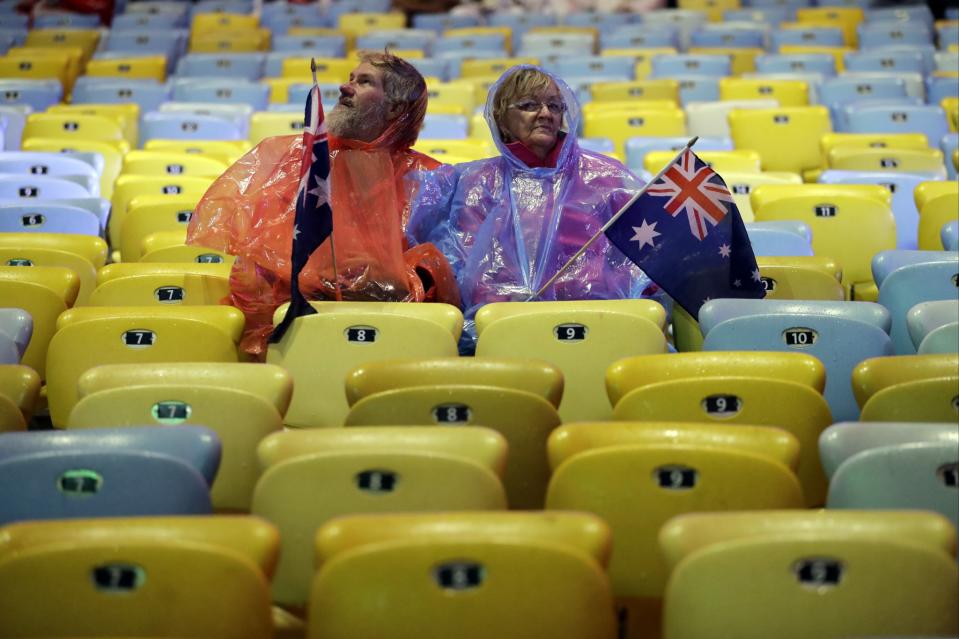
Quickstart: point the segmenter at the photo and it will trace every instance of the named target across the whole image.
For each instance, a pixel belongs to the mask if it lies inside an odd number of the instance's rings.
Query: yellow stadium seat
[[[674,516],[688,512],[730,510],[802,508],[801,488],[790,467],[795,461],[799,447],[794,437],[779,429],[755,426],[721,427],[691,423],[646,421],[617,424],[600,422],[561,425],[549,440],[550,461],[553,471],[547,498],[547,510],[588,511],[600,516],[610,525],[615,543],[610,561],[609,572],[622,630],[629,637],[658,637],[662,599],[667,577],[667,567],[657,551],[657,537],[661,526]]]
[[[159,55],[157,56],[132,56],[124,58],[96,59],[90,60],[85,70],[85,75],[128,78],[135,79],[153,79],[163,83],[166,78],[166,56]]]
[[[788,377],[774,378],[747,371],[724,372],[733,367],[723,364],[722,359],[696,352],[680,354],[693,362],[702,362],[700,372],[682,377],[677,373],[660,382],[637,384],[616,403],[613,418],[623,421],[650,420],[670,420],[703,422],[718,425],[743,424],[780,427],[795,436],[801,447],[801,454],[797,473],[807,502],[811,507],[825,503],[827,481],[819,461],[818,436],[833,421],[821,389],[791,381]],[[651,366],[655,366],[655,358],[646,357]],[[731,359],[742,354],[727,354]],[[667,365],[660,359],[660,369]],[[632,358],[637,362],[643,362],[642,358]],[[642,364],[633,364],[634,370]]]
[[[674,79],[650,79],[618,82],[597,82],[590,85],[589,90],[594,102],[619,101],[628,101],[633,100],[641,102],[646,100],[665,101],[671,101],[678,106],[680,102],[679,82]]]
[[[115,182],[113,195],[111,216],[108,231],[111,245],[118,246],[120,242],[123,224],[129,204],[135,197],[150,196],[183,199],[189,198],[199,200],[213,181],[212,177],[173,175],[164,176],[156,175],[145,176],[137,175],[120,175]]]
[[[101,33],[100,29],[33,29],[28,31],[25,43],[27,47],[66,48],[78,47],[83,50],[85,60],[89,60],[100,41]]]
[[[959,373],[948,376],[897,383],[887,387],[877,392],[867,400],[861,411],[860,420],[874,422],[940,422],[955,423],[959,413],[956,409],[959,385]]]
[[[51,340],[47,355],[47,391],[52,423],[58,427],[64,426],[78,398],[77,379],[92,366],[111,363],[132,363],[147,365],[153,362],[195,361],[200,362],[237,362],[237,345],[244,322],[243,314],[237,309],[227,306],[201,306],[189,307],[175,306],[171,307],[89,307],[73,309],[59,317],[56,332]]]
[[[341,83],[346,82],[350,74],[356,66],[356,61],[347,59],[323,57],[325,58],[313,58],[316,63],[316,70],[318,81],[323,82],[332,82]],[[282,77],[296,78],[299,83],[311,79],[311,57],[306,57],[296,57],[284,58],[282,66]]]
[[[58,49],[41,47],[12,47],[4,56],[0,56],[0,77],[24,79],[58,79],[63,87],[65,96],[69,94],[82,66],[83,60],[83,51],[76,47]]]
[[[758,152],[745,149],[726,151],[702,151],[696,154],[722,176],[726,176],[728,172],[739,173],[759,173],[761,159]],[[677,153],[672,150],[664,151],[650,151],[644,157],[644,168],[654,175],[671,161]]]
[[[124,156],[122,168],[122,173],[128,175],[143,175],[147,176],[168,175],[178,175],[208,177],[218,177],[227,169],[227,164],[221,160],[201,154],[170,151],[146,150],[133,150]]]
[[[502,510],[506,499],[498,476],[505,461],[506,445],[501,437],[488,429],[469,427],[451,429],[379,426],[366,428],[287,431],[269,435],[259,444],[258,453],[262,474],[253,492],[252,513],[273,523],[280,531],[282,545],[279,564],[272,583],[274,602],[296,611],[307,603],[313,571],[313,540],[319,527],[337,515],[364,513],[445,510]],[[303,485],[323,485],[323,490],[317,493],[303,491]]]
[[[592,300],[563,302],[502,302],[484,305],[475,316],[478,339],[476,357],[531,357],[548,362],[561,370],[565,379],[564,397],[559,411],[564,422],[587,419],[609,419],[613,410],[604,392],[604,376],[606,368],[617,359],[632,355],[666,352],[666,343],[664,334],[665,312],[661,305],[651,300]]]
[[[114,119],[104,116],[53,112],[55,113],[38,113],[29,115],[22,135],[25,141],[33,137],[44,138],[55,138],[60,140],[60,144],[67,146],[72,145],[74,140],[109,141],[115,141],[127,143],[124,127]]]
[[[805,170],[819,168],[821,159],[820,140],[822,135],[831,131],[831,123],[828,108],[821,106],[807,106],[772,109],[733,109],[728,116],[732,139],[736,148],[753,149],[761,154],[763,171],[786,171],[800,174]]]
[[[315,545],[319,570],[313,581],[308,639],[351,639],[355,637],[390,637],[394,639],[422,639],[424,627],[436,636],[478,639],[494,636],[503,639],[613,639],[617,632],[609,586],[601,564],[594,556],[597,546],[608,553],[609,527],[589,513],[516,513],[474,512],[433,514],[367,515],[340,518],[321,528]]]
[[[130,147],[134,147],[138,144],[140,107],[135,103],[126,103],[122,104],[61,104],[53,105],[47,109],[46,113],[57,113],[104,116],[117,122],[124,132],[124,139],[129,143]]]
[[[798,22],[807,26],[815,25],[822,26],[838,27],[843,31],[844,43],[848,46],[854,47],[858,46],[857,28],[864,18],[864,10],[858,7],[835,7],[800,8],[796,10],[796,17]]]
[[[871,267],[872,257],[881,250],[895,249],[896,243],[895,221],[891,209],[891,194],[885,187],[874,185],[760,185],[750,196],[757,221],[790,219],[804,221],[812,230],[812,244],[815,255],[830,257],[838,261],[843,271],[843,284],[845,288],[874,286]]]
[[[853,370],[852,379],[852,388],[858,404],[862,408],[877,393],[891,386],[904,383],[954,376],[959,368],[959,354],[923,354],[922,355],[892,356],[866,359]]]
[[[436,104],[453,104],[461,106],[468,115],[473,113],[478,101],[476,85],[472,82],[455,80],[457,81],[427,83],[429,106],[432,107]]]
[[[900,150],[928,150],[928,142],[925,134],[902,133],[898,134],[884,133],[826,133],[821,138],[820,143],[822,151],[822,166],[828,166],[828,158],[831,151],[835,148],[881,149]]]
[[[491,385],[442,383],[437,385],[396,388],[368,395],[354,404],[345,418],[345,426],[404,425],[433,425],[444,426],[481,425],[497,431],[505,438],[511,455],[503,479],[510,507],[516,509],[538,509],[543,507],[549,472],[546,457],[546,441],[549,434],[561,422],[556,407],[538,395],[526,391]]]
[[[107,250],[106,243],[99,237],[74,234],[42,233],[17,233],[5,232],[0,235],[0,247],[29,249],[34,248],[68,252],[83,258],[91,263],[96,270],[102,268],[106,262],[107,256]]]
[[[808,83],[804,80],[777,79],[763,78],[720,78],[719,82],[720,100],[776,99],[781,107],[796,107],[805,106],[809,104],[808,89]]]
[[[741,513],[690,515],[672,521],[664,528],[662,540],[669,555],[678,555],[666,593],[664,639],[699,639],[722,636],[752,639],[774,636],[784,639],[884,636],[953,636],[959,628],[955,604],[957,576],[954,557],[922,538],[950,538],[945,544],[955,547],[955,533],[943,518],[926,523],[936,515],[922,512],[829,511],[810,513]],[[741,596],[745,588],[751,593],[748,602]],[[688,549],[675,550],[687,538]],[[877,522],[877,518],[890,518],[890,523]]]
[[[948,121],[949,123],[950,131],[954,132],[959,131],[959,97],[953,96],[943,98],[940,102],[941,108],[946,112]]]
[[[709,22],[723,22],[725,11],[738,9],[741,7],[740,0],[678,0],[677,5],[679,9],[704,12],[709,18]]]
[[[0,306],[25,309],[31,315],[33,322],[32,336],[20,363],[35,369],[42,379],[46,379],[46,364],[48,345],[56,329],[57,317],[75,303],[80,285],[79,276],[72,270],[63,267],[41,266],[26,267],[0,266]]]
[[[268,137],[303,133],[304,121],[303,115],[297,112],[290,113],[284,112],[256,112],[251,116],[248,136],[251,144],[257,144]]]
[[[89,306],[143,306],[162,305],[166,306],[179,305],[187,306],[206,305],[216,305],[229,296],[229,281],[227,277],[186,273],[179,274],[169,273],[157,273],[115,278],[100,284],[93,292],[88,301]]]
[[[100,179],[100,196],[106,199],[112,198],[114,183],[120,172],[124,153],[129,151],[130,145],[124,140],[103,141],[88,139],[66,139],[54,137],[36,137],[23,140],[22,150],[59,152],[68,151],[78,151],[98,153],[104,158],[104,169]]]
[[[842,73],[845,69],[845,54],[857,51],[857,49],[847,46],[838,47],[822,46],[790,45],[781,45],[779,49],[779,53],[784,54],[828,54],[833,56],[837,73]],[[809,28],[809,24],[795,23],[799,29]],[[788,28],[791,26],[786,23],[782,23],[779,28]],[[836,25],[823,25],[821,26],[834,26]]]
[[[181,247],[185,245],[187,240],[187,234],[185,229],[176,229],[178,230],[155,231],[148,234],[143,238],[138,248],[140,259],[142,260],[144,256],[154,253],[162,249],[171,249],[174,247]],[[227,259],[218,263],[232,265],[233,260]],[[182,255],[175,255],[167,257],[180,259]],[[177,248],[177,253],[185,249]],[[158,253],[159,256],[164,256],[164,253]],[[226,257],[221,252],[220,257]],[[192,261],[193,257],[187,258]],[[194,257],[199,256],[195,254]]]
[[[604,111],[583,114],[583,136],[588,137],[604,137],[613,141],[617,152],[624,153],[625,141],[632,137],[677,137],[686,135],[685,116],[681,109],[648,109],[640,107],[627,111]]]
[[[163,233],[152,233],[144,239],[143,245],[145,249],[140,258],[140,262],[153,262],[157,263],[178,262],[209,264],[232,264],[237,258],[222,251],[198,245],[189,245],[185,244],[169,245],[150,251],[147,240]]]
[[[464,140],[448,140],[438,139],[420,140],[413,146],[414,150],[424,153],[440,161],[447,163],[454,163],[448,158],[455,157],[463,158],[469,161],[493,157],[497,154],[495,146],[485,139],[468,138]]]
[[[271,35],[270,30],[265,28],[239,29],[227,31],[191,32],[189,47],[189,53],[235,53],[265,51],[269,50]]]
[[[284,367],[292,373],[296,387],[304,390],[295,393],[284,423],[294,427],[336,427],[342,424],[349,409],[343,389],[346,375],[356,367],[371,361],[401,358],[412,352],[423,358],[452,356],[457,353],[456,346],[462,327],[462,315],[456,307],[444,304],[423,304],[356,302],[312,302],[317,314],[300,317],[295,320],[280,343],[269,345],[267,361]],[[324,352],[325,366],[317,367],[311,353],[317,347]],[[274,324],[279,324],[287,309],[283,304],[274,315]],[[327,389],[322,392],[314,392],[309,389]]]
[[[478,512],[411,515],[372,515],[341,518],[321,528],[315,548],[321,564],[311,594],[309,639],[389,636],[395,639],[418,639],[426,626],[438,636],[478,639],[494,636],[504,639],[612,639],[616,633],[609,584],[598,561],[587,552],[598,546],[609,548],[609,530],[597,517],[584,513],[512,513]],[[384,563],[392,567],[387,576],[379,569]]]
[[[142,258],[141,247],[144,239],[151,234],[161,231],[177,231],[178,244],[185,242],[186,232],[196,200],[192,198],[179,199],[160,196],[138,196],[131,200],[120,236],[120,256],[123,262],[134,262]]]
[[[28,366],[20,364],[5,364],[0,366],[0,396],[15,408],[20,416],[21,429],[25,429],[32,419],[40,394],[41,380],[37,372]],[[4,423],[9,424],[5,419]]]
[[[3,246],[13,238],[0,238],[0,264],[5,266],[52,267],[66,268],[73,272],[79,279],[79,289],[73,305],[83,305],[87,303],[95,285],[96,277],[96,270],[93,264],[84,257],[72,252],[36,246]]]
[[[914,191],[914,197],[919,213],[918,238],[918,249],[923,250],[942,250],[943,246],[940,233],[944,224],[957,218],[956,212],[959,208],[959,185],[955,180],[947,181],[924,182],[918,185]]]
[[[105,266],[97,271],[97,285],[99,286],[116,279],[146,275],[158,275],[169,274],[178,275],[189,274],[220,278],[229,278],[231,266],[225,263],[214,264],[210,263],[181,262],[171,263],[121,262],[116,262]]]
[[[178,380],[168,380],[164,383],[130,384],[85,394],[74,406],[66,423],[67,428],[129,427],[155,425],[202,424],[216,433],[222,445],[222,454],[216,478],[211,488],[211,498],[214,508],[221,512],[249,511],[254,486],[258,477],[256,449],[260,441],[271,433],[282,430],[282,416],[275,406],[253,392],[232,388],[208,385],[202,386]]]
[[[827,158],[828,168],[851,171],[892,171],[910,173],[943,173],[945,170],[943,154],[937,149],[910,150],[904,149],[849,148],[840,146],[832,149]]]
[[[147,151],[157,151],[193,154],[216,159],[229,165],[249,149],[249,143],[245,141],[203,140],[175,140],[156,138],[146,141],[143,148]]]
[[[18,407],[4,394],[0,392],[0,433],[27,430],[27,423]],[[26,367],[29,370],[33,370]]]
[[[758,48],[736,47],[690,47],[687,53],[701,55],[724,55],[729,57],[731,62],[731,74],[735,76],[756,71],[755,58],[765,53],[764,49]]]
[[[16,523],[3,528],[0,545],[0,608],[4,637],[97,636],[207,637],[211,639],[265,639],[273,636],[268,577],[276,558],[278,534],[269,523],[250,517],[191,517],[100,518]],[[48,603],[58,609],[56,616],[42,613]],[[51,581],[63,586],[51,592]]]
[[[399,12],[380,13],[374,12],[360,12],[356,13],[347,13],[340,15],[337,26],[340,31],[354,38],[374,31],[404,29],[406,22],[406,16]]]

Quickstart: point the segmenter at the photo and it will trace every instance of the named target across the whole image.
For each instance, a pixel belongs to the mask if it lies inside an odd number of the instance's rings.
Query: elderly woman
[[[642,185],[619,161],[578,147],[576,136],[580,121],[579,106],[572,91],[563,81],[538,67],[520,66],[507,70],[489,92],[485,114],[501,156],[415,174],[418,184],[406,233],[411,243],[433,242],[449,259],[459,284],[466,323],[461,349],[464,354],[475,350],[474,316],[479,307],[490,302],[524,300],[543,286]],[[641,296],[652,282],[603,235],[536,299],[545,300],[613,299]]]

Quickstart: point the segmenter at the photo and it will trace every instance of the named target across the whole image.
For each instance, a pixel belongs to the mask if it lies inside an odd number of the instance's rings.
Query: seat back
[[[47,359],[48,374],[47,385],[51,419],[56,427],[64,426],[77,399],[77,382],[81,374],[94,366],[111,363],[135,363],[141,365],[156,362],[237,362],[237,345],[243,325],[243,313],[232,307],[222,306],[196,307],[89,307],[62,314],[58,322],[58,329],[51,341]]]
[[[478,335],[476,357],[533,357],[548,362],[561,370],[565,380],[563,400],[559,410],[563,421],[608,419],[613,411],[605,395],[604,378],[606,368],[615,361],[626,356],[666,352],[666,344],[662,329],[665,318],[664,310],[658,303],[648,300],[610,300],[570,302],[509,302],[489,304],[477,311],[476,324]]]
[[[33,321],[31,315],[23,309],[12,307],[0,308],[0,334],[4,339],[4,346],[0,360],[1,364],[19,364],[30,341],[33,331]]]
[[[258,450],[263,473],[255,487],[251,512],[272,522],[281,532],[282,551],[273,584],[273,599],[284,606],[301,607],[308,601],[313,568],[313,542],[317,529],[335,516],[359,513],[447,510],[497,510],[505,508],[505,495],[497,474],[505,460],[505,443],[500,436],[486,429],[471,428],[455,429],[373,427],[369,428],[289,431],[273,434],[262,441]],[[316,491],[304,491],[304,486],[316,487]]]
[[[955,422],[959,414],[959,375],[954,374],[941,377],[909,381],[891,385],[875,393],[863,405],[861,419],[872,421],[932,421]]]
[[[882,280],[879,291],[879,303],[889,309],[892,321],[890,333],[896,354],[913,354],[917,351],[909,334],[906,317],[911,308],[921,302],[937,300],[949,300],[958,303],[957,284],[959,277],[959,255],[952,254],[956,256],[943,261],[911,264],[897,268]]]
[[[823,468],[830,478],[845,461],[863,451],[895,445],[926,442],[959,444],[959,433],[949,422],[894,422],[890,421],[876,422],[840,422],[832,425],[823,432],[819,443]]]
[[[433,424],[442,426],[481,425],[497,431],[505,438],[510,450],[510,459],[503,479],[511,508],[526,509],[542,508],[549,475],[546,457],[546,441],[549,435],[560,423],[560,418],[554,406],[541,397],[525,391],[495,386],[439,384],[427,387],[423,386],[392,389],[368,395],[354,404],[347,415],[345,426],[398,425],[424,425]]]
[[[767,350],[808,353],[820,359],[826,367],[826,385],[824,393],[834,420],[855,420],[859,413],[851,382],[852,371],[860,362],[868,358],[892,354],[893,348],[888,334],[889,314],[884,307],[874,303],[856,302],[757,300],[757,305],[744,300],[712,300],[701,309],[699,320],[704,336],[704,350]]]
[[[943,226],[955,219],[954,213],[959,203],[959,189],[954,181],[947,181],[938,183],[930,182],[924,183],[918,186],[915,191],[916,204],[919,211],[918,240],[918,248],[925,250],[940,250],[944,245],[941,235]]]
[[[45,202],[35,202],[27,204],[14,204],[0,205],[0,233],[19,233],[23,232],[38,233],[80,234],[94,236],[99,236],[103,231],[99,217],[92,212],[81,207]]]
[[[5,423],[8,430],[14,430],[25,429],[32,417],[40,395],[41,382],[38,374],[32,369],[26,366],[15,364],[1,364],[0,369],[0,396],[8,402]],[[10,405],[17,409],[21,419],[17,420],[15,415],[9,412]]]
[[[215,305],[230,295],[228,278],[211,275],[184,273],[180,274],[166,273],[157,273],[122,277],[109,280],[96,287],[87,303],[92,306],[208,305]]]
[[[736,147],[757,150],[762,158],[762,169],[768,171],[788,171],[798,173],[818,167],[820,163],[819,139],[822,135],[831,131],[831,127],[828,109],[822,106],[807,106],[803,107],[784,107],[769,109],[735,109],[729,112],[728,119],[732,138]]]

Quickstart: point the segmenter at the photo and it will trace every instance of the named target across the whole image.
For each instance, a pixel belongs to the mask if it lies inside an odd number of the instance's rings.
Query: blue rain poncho
[[[580,107],[572,90],[560,79],[539,67],[519,66],[509,70],[490,88],[484,113],[500,156],[411,174],[417,182],[407,233],[410,244],[433,242],[448,259],[458,280],[466,322],[460,351],[465,354],[475,351],[474,317],[479,307],[490,302],[524,300],[539,289],[642,187],[642,182],[617,160],[579,147],[576,136],[580,123]],[[560,149],[555,168],[530,168],[514,155],[503,140],[493,117],[494,98],[499,87],[510,74],[524,68],[536,68],[554,80],[567,106]],[[652,281],[602,235],[537,300],[576,300],[640,298]]]

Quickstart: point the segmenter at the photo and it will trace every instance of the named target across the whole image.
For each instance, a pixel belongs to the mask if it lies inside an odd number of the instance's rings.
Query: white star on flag
[[[722,244],[719,249],[719,253],[721,257],[725,258],[729,258],[731,254],[731,247],[727,244]]]
[[[326,180],[317,175],[315,177],[316,185],[313,189],[309,190],[308,193],[315,196],[319,199],[317,206],[321,205],[327,201],[326,186]]]
[[[299,234],[300,234],[300,231],[297,225],[294,225],[293,235],[293,239],[295,240],[297,239]]]
[[[639,247],[640,249],[647,245],[655,247],[654,238],[660,236],[661,234],[655,230],[656,222],[650,225],[644,218],[640,227],[632,227],[635,233],[631,240],[639,242]]]
[[[761,281],[761,277],[760,273],[758,269],[752,271],[752,279],[757,282]]]
[[[733,286],[737,288],[738,288],[742,286],[742,283],[740,279],[736,279],[735,281],[734,279]]]

